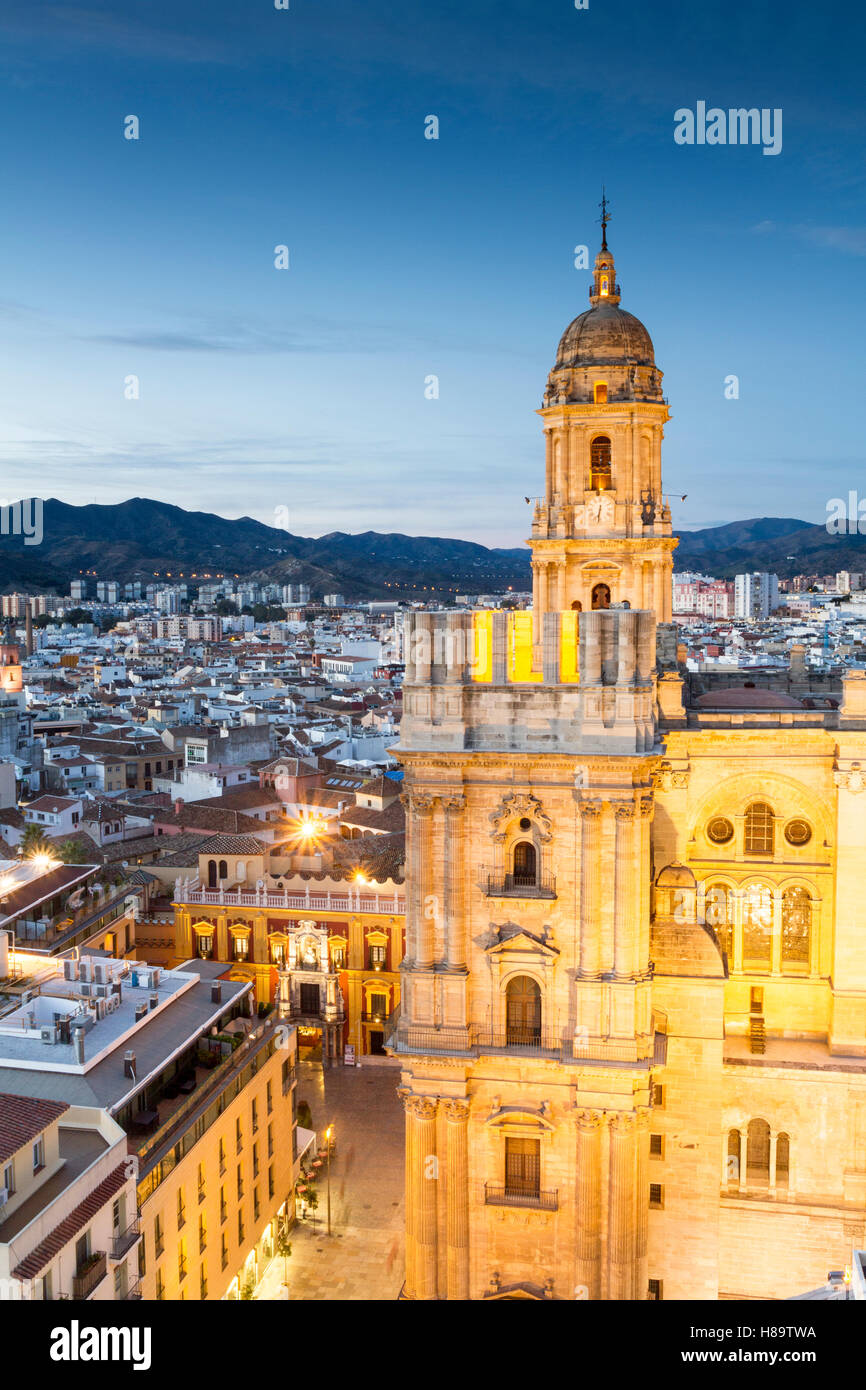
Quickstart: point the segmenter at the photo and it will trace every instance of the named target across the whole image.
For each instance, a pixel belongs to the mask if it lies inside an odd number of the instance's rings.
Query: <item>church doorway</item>
[[[592,594],[592,606],[593,610],[610,608],[611,594],[610,587],[604,583],[598,583],[593,587]]]
[[[517,976],[508,983],[506,991],[506,1022],[507,1044],[512,1045],[523,1045],[535,1043],[539,1040],[541,1032],[541,994],[539,986],[531,977]]]

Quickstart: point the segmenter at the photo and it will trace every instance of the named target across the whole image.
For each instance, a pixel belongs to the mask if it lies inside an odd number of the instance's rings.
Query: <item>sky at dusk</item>
[[[145,496],[228,516],[250,515],[303,535],[376,529],[519,545],[529,530],[524,495],[543,491],[541,396],[563,328],[588,306],[589,271],[573,268],[574,246],[598,247],[602,183],[612,203],[609,238],[626,307],[648,325],[672,411],[663,453],[666,491],[689,496],[674,508],[674,525],[685,529],[764,514],[824,521],[827,498],[866,488],[863,458],[864,159],[863,10],[852,4],[592,1],[581,11],[569,0],[448,0],[358,4],[356,0],[235,0],[130,0],[82,5],[0,0],[0,450],[3,497],[52,496],[77,503]],[[782,152],[765,156],[760,146],[675,144],[674,111],[706,106],[782,109]],[[274,246],[288,245],[290,269],[274,269]],[[139,117],[140,140],[124,139],[124,117]],[[439,117],[439,140],[424,139],[426,116]],[[739,377],[739,399],[725,399],[725,377]],[[137,375],[141,398],[125,399],[124,382]],[[439,399],[424,398],[428,376],[439,377]]]

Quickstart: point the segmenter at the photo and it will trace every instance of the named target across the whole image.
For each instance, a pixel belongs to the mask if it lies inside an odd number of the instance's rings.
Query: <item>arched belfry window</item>
[[[600,435],[592,440],[590,448],[590,460],[591,470],[590,487],[595,490],[605,490],[611,488],[611,442],[608,436]]]
[[[513,861],[513,874],[515,886],[535,886],[537,882],[537,852],[534,844],[529,841],[518,841],[514,848]]]
[[[745,815],[744,836],[744,849],[746,854],[772,855],[774,851],[774,819],[772,807],[765,802],[754,802],[748,808]]]
[[[228,875],[227,864],[226,860],[219,860],[219,877],[221,880],[227,878]]]
[[[217,868],[216,861],[210,860],[208,863],[208,885],[209,889],[215,889],[217,885]]]
[[[538,983],[529,976],[521,975],[511,979],[506,988],[506,1021],[507,1043],[513,1045],[530,1044],[540,1039],[541,1029],[541,991]]]

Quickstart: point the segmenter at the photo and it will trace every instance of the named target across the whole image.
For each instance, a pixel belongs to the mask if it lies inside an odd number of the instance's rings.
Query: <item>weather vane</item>
[[[602,210],[602,217],[599,219],[602,226],[602,250],[607,249],[606,234],[606,228],[609,221],[611,220],[608,211],[608,201],[606,198],[606,190],[603,185],[603,197],[599,204]]]

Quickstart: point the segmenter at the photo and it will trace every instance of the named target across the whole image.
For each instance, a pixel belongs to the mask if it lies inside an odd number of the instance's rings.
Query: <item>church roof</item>
[[[782,692],[758,687],[732,687],[709,692],[697,698],[696,704],[700,709],[722,711],[726,710],[799,709],[805,708],[801,702]]]
[[[577,316],[567,327],[560,340],[554,371],[590,365],[597,366],[624,364],[655,365],[653,344],[647,329],[634,315],[613,304],[602,302]]]

